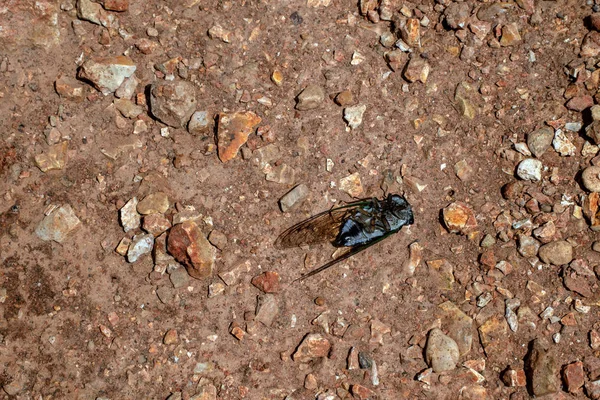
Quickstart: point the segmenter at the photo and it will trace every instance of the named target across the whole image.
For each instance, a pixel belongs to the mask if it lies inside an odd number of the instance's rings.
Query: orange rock
[[[169,253],[173,255],[177,261],[185,265],[188,272],[193,278],[200,279],[210,276],[212,273],[215,260],[215,251],[194,221],[187,221],[176,225],[170,230],[167,242],[167,246]]]
[[[266,293],[277,293],[280,289],[280,278],[278,272],[268,271],[264,272],[264,273],[254,277],[251,282],[255,286],[262,291]]]
[[[261,121],[261,118],[252,112],[248,111],[249,112],[220,113],[218,121],[218,154],[221,161],[226,162],[236,157],[240,148],[245,144],[253,130]]]
[[[459,233],[464,234],[468,233],[477,227],[477,223],[472,209],[463,203],[455,202],[443,209],[443,218],[447,228],[452,233]]]

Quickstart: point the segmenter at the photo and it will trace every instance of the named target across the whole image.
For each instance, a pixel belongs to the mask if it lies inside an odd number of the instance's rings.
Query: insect
[[[381,199],[373,198],[359,200],[315,215],[289,228],[278,237],[274,245],[278,248],[286,248],[295,247],[305,244],[315,244],[329,241],[335,247],[348,247],[349,251],[329,262],[295,280],[303,280],[320,272],[362,251],[399,231],[403,226],[413,224],[414,220],[412,208],[404,197],[396,194],[390,194],[385,198]]]

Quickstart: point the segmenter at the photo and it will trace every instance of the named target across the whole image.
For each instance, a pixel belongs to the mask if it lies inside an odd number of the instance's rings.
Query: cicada
[[[362,251],[401,230],[403,226],[413,224],[414,220],[412,208],[404,197],[396,194],[390,194],[385,198],[381,199],[373,198],[359,200],[315,215],[289,228],[278,237],[274,245],[278,248],[287,248],[310,244],[329,242],[336,247],[347,247],[349,250],[331,261],[295,280],[303,280],[320,272]]]

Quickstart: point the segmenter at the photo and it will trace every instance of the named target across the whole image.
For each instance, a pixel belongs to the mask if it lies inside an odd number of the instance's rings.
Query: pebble
[[[265,293],[276,293],[280,291],[280,277],[278,273],[273,271],[267,271],[251,279],[251,283],[256,287]]]
[[[585,376],[583,367],[583,363],[580,361],[576,361],[565,366],[563,370],[563,377],[567,391],[571,393],[576,393],[584,384]]]
[[[291,209],[300,204],[308,197],[309,191],[308,187],[304,184],[299,184],[287,193],[279,200],[279,204],[282,212],[286,212]]]
[[[355,129],[359,127],[362,123],[364,113],[366,110],[366,105],[355,105],[357,106],[345,107],[343,113],[343,117],[346,122],[351,129]]]
[[[477,222],[473,211],[466,203],[456,202],[445,207],[442,211],[444,222],[448,230],[452,233],[467,234],[474,230],[477,226]]]
[[[131,239],[127,237],[123,237],[117,246],[115,250],[116,252],[122,256],[126,256],[127,252],[128,249],[131,243]]]
[[[163,343],[166,345],[174,344],[178,343],[179,339],[178,337],[178,333],[175,329],[171,329],[166,332],[166,333],[163,338]]]
[[[527,366],[531,372],[530,381],[531,388],[535,396],[542,396],[548,394],[554,393],[560,390],[560,381],[558,376],[559,368],[555,358],[548,352],[548,345],[539,339],[534,339],[533,344],[527,358]]]
[[[89,81],[100,91],[105,95],[115,92],[121,86],[125,79],[133,75],[137,67],[128,56],[120,56],[101,58],[91,58],[83,63],[78,73],[79,78]]]
[[[488,319],[478,328],[480,340],[486,355],[489,355],[502,352],[505,347],[506,342],[505,342],[508,332],[508,325],[504,317],[494,316]]]
[[[409,60],[409,61],[404,70],[403,75],[405,79],[411,83],[419,81],[426,84],[430,71],[430,65],[424,60],[420,58],[414,57]]]
[[[192,115],[189,121],[188,126],[188,132],[193,135],[206,135],[210,133],[210,125],[207,111],[195,111]]]
[[[513,23],[502,26],[502,35],[500,39],[500,45],[504,47],[512,46],[518,44],[522,39],[518,27],[517,23]]]
[[[400,33],[402,38],[409,46],[414,47],[420,47],[420,21],[416,18],[409,18],[405,23],[400,25]]]
[[[128,250],[127,255],[127,261],[131,263],[135,262],[142,256],[151,252],[153,248],[154,244],[154,236],[151,234],[142,234],[134,236]]]
[[[150,89],[150,110],[153,116],[165,124],[174,127],[185,127],[195,110],[196,106],[196,92],[194,84],[186,81],[158,81],[153,83]]]
[[[64,141],[60,143],[50,146],[46,152],[35,156],[35,160],[36,164],[41,171],[45,172],[53,170],[60,170],[64,168],[66,164],[67,160],[68,145],[69,141]]]
[[[596,145],[592,144],[588,141],[585,141],[581,151],[581,155],[584,157],[594,157],[599,152],[600,148]]]
[[[106,24],[108,22],[106,13],[98,3],[93,2],[90,0],[77,0],[77,16],[79,19],[88,21],[98,25]]]
[[[460,355],[457,343],[451,338],[447,336],[438,328],[434,328],[429,333],[427,343],[425,350],[425,358],[427,363],[436,373],[453,370],[458,362],[460,357]]]
[[[585,389],[586,393],[590,399],[595,400],[596,400],[600,399],[600,380],[597,380],[593,381],[589,381],[585,383]]]
[[[127,202],[120,210],[120,220],[125,232],[127,232],[139,228],[141,225],[141,217],[137,210],[138,201],[136,197],[134,197]]]
[[[583,95],[581,96],[577,96],[572,98],[566,103],[566,107],[570,110],[574,111],[581,112],[586,109],[592,107],[594,103],[593,97],[589,95]]]
[[[592,123],[585,128],[585,132],[588,137],[592,139],[595,144],[600,144],[600,120],[594,120]]]
[[[527,145],[532,154],[536,157],[540,158],[552,144],[554,137],[554,130],[550,127],[544,127],[528,134],[527,139]]]
[[[541,180],[541,176],[542,170],[543,165],[541,161],[532,158],[528,158],[520,162],[517,168],[517,172],[516,173],[519,178],[524,180],[539,181]]]
[[[306,363],[319,358],[327,357],[331,348],[331,343],[320,334],[314,333],[306,335],[292,356],[292,359],[297,362]]]
[[[218,230],[214,229],[210,233],[208,237],[209,242],[220,250],[222,250],[226,247],[228,240],[226,235],[222,232]]]
[[[137,213],[144,215],[159,213],[161,214],[166,212],[170,205],[168,197],[164,192],[157,192],[148,195],[142,200],[137,204]]]
[[[594,292],[591,285],[586,277],[577,274],[570,268],[568,268],[563,271],[563,283],[565,287],[571,291],[575,292],[584,297],[590,298],[593,297]],[[593,280],[596,281],[595,277]],[[578,307],[581,309],[583,307]]]
[[[224,42],[225,43],[231,43],[232,38],[233,34],[229,31],[224,29],[221,25],[217,24],[215,24],[208,30],[208,34],[211,39],[218,39]]]
[[[597,193],[600,192],[600,166],[590,166],[583,170],[581,177],[583,185],[587,190],[593,193]]]
[[[360,400],[366,400],[374,398],[375,392],[374,392],[366,387],[358,384],[354,384],[350,387],[352,395],[356,398]]]
[[[553,242],[541,246],[538,253],[540,258],[544,263],[558,265],[558,266],[563,265],[570,263],[573,259],[573,249],[572,245],[568,242],[564,240],[561,240]]]
[[[186,221],[171,227],[167,240],[167,248],[170,254],[179,262],[185,266],[189,274],[194,278],[201,279],[212,275],[216,254],[214,247],[208,241],[194,221]]]
[[[466,160],[463,159],[455,164],[454,166],[454,170],[457,177],[462,181],[466,181],[472,176],[474,171],[473,170]]]
[[[216,281],[218,282],[213,282],[209,285],[208,296],[210,298],[212,298],[223,293],[225,289],[225,285],[221,282]]]
[[[80,221],[69,204],[66,204],[53,210],[49,215],[45,216],[37,226],[35,230],[36,235],[41,239],[45,241],[53,240],[59,243],[65,241],[70,232],[77,228],[81,223]]]
[[[189,275],[183,267],[182,267],[174,269],[169,275],[169,278],[174,288],[178,289],[187,286],[189,282],[190,277]]]
[[[285,185],[289,186],[294,184],[295,182],[296,171],[291,167],[286,164],[282,164],[272,169],[266,173],[265,178],[267,181],[274,182]]]
[[[339,189],[352,197],[356,198],[360,197],[363,193],[363,189],[359,173],[356,172],[339,180]]]
[[[514,332],[518,332],[518,320],[517,315],[515,311],[520,305],[520,300],[516,298],[511,299],[505,299],[505,317],[510,329]]]
[[[562,156],[571,156],[575,155],[576,148],[570,140],[566,136],[561,129],[557,129],[555,132],[554,138],[552,143],[555,150]]]
[[[297,97],[296,110],[304,111],[318,108],[321,105],[325,98],[325,94],[323,88],[318,85],[314,84],[309,84]]]
[[[217,129],[217,143],[219,159],[223,162],[229,161],[236,157],[241,147],[247,142],[249,135],[253,132],[255,127],[263,120],[257,115],[250,111],[242,112],[227,113],[223,112],[219,114]]]
[[[473,327],[473,322],[472,318],[465,314],[460,308],[450,301],[446,301],[438,306],[444,312],[444,316],[442,320],[442,325],[448,332],[448,336],[452,338],[456,343],[458,347],[461,356],[468,354],[471,351],[473,339],[472,329]]]
[[[582,42],[579,55],[582,57],[597,57],[600,53],[600,32],[592,31],[587,33]]]
[[[456,30],[465,28],[469,17],[471,12],[471,8],[470,4],[466,3],[458,2],[453,2],[448,5],[444,11],[445,21],[449,28]],[[483,20],[481,17],[478,18]]]
[[[408,57],[402,49],[398,50],[394,50],[386,52],[385,55],[386,60],[389,66],[394,72],[402,69],[406,64]],[[398,41],[395,45],[398,46]]]
[[[153,234],[155,237],[158,236],[169,229],[172,226],[168,219],[164,216],[160,214],[151,214],[144,217],[142,229],[147,232]]]
[[[335,101],[339,106],[345,107],[350,105],[354,103],[354,101],[352,93],[350,90],[345,90],[340,92],[335,96],[334,102]]]
[[[514,369],[510,368],[505,370],[502,376],[502,380],[506,386],[511,387],[526,387],[526,375],[524,370],[519,368],[520,369]]]
[[[578,132],[582,129],[583,125],[581,122],[569,122],[565,124],[565,129],[572,132]],[[598,106],[594,106],[592,107],[596,107]]]
[[[258,297],[257,306],[256,312],[255,321],[260,322],[269,328],[272,325],[279,312],[279,305],[276,298],[274,294],[267,294]]]
[[[115,99],[114,102],[115,108],[126,118],[132,119],[137,117],[146,111],[143,107],[134,103],[128,99]]]
[[[361,53],[357,50],[355,50],[352,55],[351,59],[350,64],[354,66],[358,65],[362,63],[366,60],[366,57]]]
[[[79,80],[62,75],[60,75],[55,82],[55,89],[58,94],[63,98],[75,101],[79,101],[83,100],[84,96],[84,88]]]
[[[138,78],[134,74],[124,80],[123,82],[115,92],[115,97],[123,99],[131,99],[136,92],[137,87],[140,82]]]

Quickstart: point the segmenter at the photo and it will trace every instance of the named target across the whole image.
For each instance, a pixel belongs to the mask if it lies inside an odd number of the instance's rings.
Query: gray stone
[[[255,320],[262,323],[267,326],[271,326],[274,320],[279,312],[279,306],[277,300],[275,296],[271,294],[267,294],[258,297],[257,306]]]
[[[459,349],[457,344],[453,339],[445,335],[439,328],[434,328],[429,333],[425,353],[426,362],[436,373],[453,370],[458,362],[460,357]]]
[[[178,127],[185,127],[196,108],[195,87],[192,83],[185,81],[160,81],[153,84],[150,91],[150,108],[153,115],[162,122],[169,126]]]
[[[472,319],[453,303],[449,301],[447,301],[439,305],[438,307],[444,311],[444,316],[442,320],[443,326],[448,332],[448,336],[452,338],[456,343],[459,349],[460,355],[465,355],[471,351],[473,339],[473,323]]]
[[[600,166],[588,166],[582,173],[582,181],[585,188],[591,192],[600,192]]]
[[[324,100],[325,96],[324,90],[320,86],[313,84],[306,87],[297,97],[296,109],[302,111],[314,109],[319,107]]]
[[[190,134],[195,135],[204,135],[209,133],[210,123],[208,117],[208,111],[195,111],[192,115],[189,121],[188,126],[188,130]]]
[[[89,81],[106,96],[119,88],[126,78],[132,76],[136,69],[136,66],[130,58],[125,56],[115,56],[117,57],[95,58],[89,59],[83,63],[78,73],[78,77]]]
[[[169,276],[171,282],[174,288],[178,288],[185,287],[188,283],[190,279],[189,275],[184,267],[179,267],[172,271]]]
[[[35,231],[37,236],[41,239],[47,241],[52,240],[61,243],[65,240],[68,234],[80,225],[80,221],[74,212],[70,205],[66,204],[54,210],[39,223]]]
[[[123,81],[123,82],[115,92],[115,97],[123,99],[131,99],[136,92],[137,87],[140,82],[138,78],[134,74]]]
[[[285,212],[292,208],[301,203],[305,200],[309,193],[308,187],[304,184],[299,184],[287,193],[279,200],[280,206],[282,211]]]
[[[562,240],[546,244],[540,247],[539,252],[539,256],[541,260],[545,263],[557,265],[563,265],[567,264],[571,262],[573,258],[573,250],[572,246],[569,242]]]
[[[531,158],[524,160],[520,162],[517,168],[517,176],[521,179],[526,180],[537,181],[541,180],[541,174],[543,165],[539,160]]]
[[[344,109],[343,116],[348,125],[351,129],[355,129],[359,127],[362,123],[363,116],[366,109],[366,105],[355,105],[357,106],[347,107]]]
[[[518,236],[518,246],[517,250],[523,257],[530,258],[536,256],[540,247],[540,243],[535,239],[527,235],[522,234]]]
[[[559,375],[559,366],[554,357],[549,353],[547,344],[537,339],[532,342],[531,348],[526,361],[527,371],[532,390],[534,395],[541,396],[557,392],[561,386]]]
[[[127,253],[127,258],[128,262],[132,263],[137,261],[140,257],[151,252],[154,244],[154,236],[151,234],[141,234],[133,237],[133,238]]]
[[[125,232],[139,228],[141,224],[141,215],[137,211],[138,200],[135,196],[127,202],[120,210],[120,220]]]
[[[527,137],[527,144],[531,152],[534,156],[538,158],[542,156],[548,149],[551,145],[553,141],[554,137],[554,130],[550,127],[544,127],[542,128],[530,133]]]

